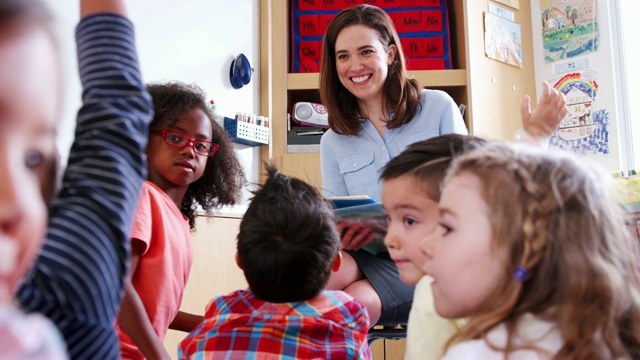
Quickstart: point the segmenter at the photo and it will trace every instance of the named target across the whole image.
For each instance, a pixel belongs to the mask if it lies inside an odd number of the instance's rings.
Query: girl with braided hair
[[[606,172],[574,155],[557,150],[552,152],[517,144],[492,143],[462,155],[455,160],[446,177],[439,205],[440,211],[439,229],[424,239],[420,245],[427,258],[423,270],[434,278],[431,284],[436,311],[445,318],[467,318],[468,322],[448,341],[445,359],[640,359],[640,277],[635,265],[621,210],[611,194]]]

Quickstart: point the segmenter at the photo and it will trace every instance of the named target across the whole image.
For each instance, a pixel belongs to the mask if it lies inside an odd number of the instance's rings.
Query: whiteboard
[[[218,114],[232,117],[238,111],[250,113],[259,113],[259,0],[240,0],[232,2],[224,0],[131,0],[126,2],[128,13],[135,26],[137,46],[144,82],[179,81],[198,84],[217,105]],[[76,113],[80,105],[81,88],[77,72],[74,33],[79,17],[79,1],[63,0],[45,0],[58,18],[56,29],[62,51],[63,71],[65,75],[64,101],[57,141],[63,163],[66,163],[73,136]],[[254,69],[251,82],[240,89],[234,89],[229,82],[229,68],[232,60],[241,53],[246,56]],[[248,182],[257,183],[260,177],[260,148],[234,144],[235,149],[245,169]],[[243,214],[250,195],[245,191],[241,205],[224,209],[222,213]]]

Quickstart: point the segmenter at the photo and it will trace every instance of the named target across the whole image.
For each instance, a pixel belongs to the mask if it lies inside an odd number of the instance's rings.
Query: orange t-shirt
[[[144,181],[130,237],[143,242],[146,246],[141,256],[136,270],[132,278],[132,283],[143,303],[152,325],[161,341],[163,341],[170,324],[178,313],[192,263],[193,256],[190,241],[190,231],[188,220],[180,211],[165,192],[149,181]],[[133,342],[118,325],[122,357],[129,359],[143,359],[142,355]]]

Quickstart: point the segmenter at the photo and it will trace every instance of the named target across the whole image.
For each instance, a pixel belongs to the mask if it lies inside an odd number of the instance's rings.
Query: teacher
[[[380,171],[389,160],[399,154],[410,144],[447,133],[468,134],[457,104],[444,91],[424,89],[418,81],[408,77],[402,48],[392,20],[382,9],[367,4],[344,9],[330,23],[325,33],[320,74],[320,94],[322,103],[327,109],[330,129],[322,136],[320,149],[323,192],[325,196],[365,195],[379,202],[381,192]],[[328,289],[345,291],[365,305],[369,314],[371,325],[406,323],[412,302],[414,287],[406,285],[400,280],[396,266],[387,253],[373,255],[359,249],[373,238],[369,229],[341,224],[343,256],[343,266],[330,277]]]

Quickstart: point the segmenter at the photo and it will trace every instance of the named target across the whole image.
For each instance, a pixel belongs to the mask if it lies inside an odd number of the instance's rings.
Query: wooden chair
[[[369,329],[368,337],[367,338],[370,347],[374,341],[378,339],[398,340],[406,338],[406,324],[398,324],[394,325],[377,325]]]

